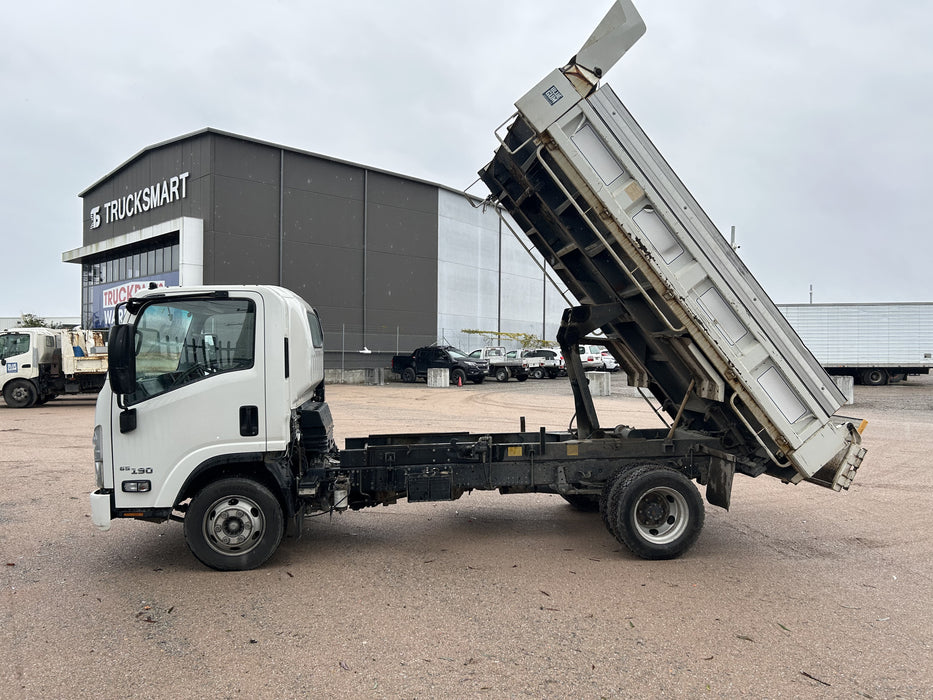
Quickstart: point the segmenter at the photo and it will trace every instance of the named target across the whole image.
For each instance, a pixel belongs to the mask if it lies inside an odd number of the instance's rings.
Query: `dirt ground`
[[[696,546],[681,559],[653,563],[634,558],[606,532],[598,515],[576,512],[557,496],[474,493],[451,503],[397,505],[307,520],[302,538],[288,540],[262,569],[220,574],[202,567],[187,551],[180,525],[120,521],[104,534],[91,525],[93,399],[70,397],[30,410],[0,410],[0,698],[322,697],[423,698],[450,697],[627,698],[639,697],[864,698],[933,698],[933,544],[929,533],[933,508],[933,379],[925,377],[889,387],[856,387],[856,403],[843,412],[870,421],[863,439],[869,453],[849,493],[737,476],[730,513],[708,505],[706,525]],[[529,427],[566,428],[573,410],[566,379],[432,389],[424,385],[330,386],[327,393],[340,437],[409,430],[515,430],[523,414]],[[597,400],[603,425],[657,426],[649,409],[614,377],[614,394]]]

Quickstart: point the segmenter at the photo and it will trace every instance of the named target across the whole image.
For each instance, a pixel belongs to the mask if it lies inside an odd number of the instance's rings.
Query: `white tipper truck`
[[[836,490],[847,489],[865,455],[856,421],[834,415],[844,398],[608,87],[597,88],[598,79],[645,30],[631,2],[618,1],[573,61],[549,75],[522,98],[492,161],[479,173],[495,201],[510,213],[581,304],[565,311],[558,334],[573,392],[576,422],[567,430],[534,429],[505,433],[450,432],[379,435],[347,439],[343,449],[333,443],[330,414],[324,395],[321,324],[313,308],[292,292],[268,285],[145,290],[125,304],[126,321],[111,330],[109,381],[99,396],[95,417],[94,454],[97,488],[91,496],[92,520],[102,530],[118,519],[181,520],[189,549],[205,565],[226,571],[259,567],[276,551],[288,523],[300,527],[302,516],[409,501],[448,501],[476,489],[504,493],[555,493],[580,509],[599,510],[610,532],[637,556],[653,559],[675,558],[689,549],[700,534],[705,514],[698,483],[710,503],[728,509],[734,475],[767,475],[795,484],[806,481]],[[600,339],[665,420],[664,427],[600,426],[576,348],[599,329]]]
[[[6,404],[12,408],[27,408],[45,403],[62,394],[95,393],[104,385],[107,369],[107,357],[103,334],[99,331],[76,329],[60,329],[25,327],[0,331],[0,390]]]

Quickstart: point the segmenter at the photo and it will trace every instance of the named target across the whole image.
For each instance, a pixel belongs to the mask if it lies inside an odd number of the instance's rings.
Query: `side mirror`
[[[111,328],[108,345],[108,376],[114,393],[121,395],[133,393],[136,389],[134,326],[127,324],[118,324]]]

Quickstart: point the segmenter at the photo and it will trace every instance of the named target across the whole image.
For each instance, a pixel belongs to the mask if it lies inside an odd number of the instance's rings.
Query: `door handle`
[[[241,436],[255,436],[259,434],[259,421],[258,406],[247,405],[239,407],[239,431]]]

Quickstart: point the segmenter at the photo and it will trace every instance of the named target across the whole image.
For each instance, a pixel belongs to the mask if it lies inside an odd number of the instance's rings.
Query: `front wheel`
[[[7,405],[12,408],[28,408],[34,406],[37,400],[37,392],[35,387],[29,380],[17,379],[6,384],[3,389],[3,398]]]
[[[693,483],[682,473],[669,468],[649,465],[622,470],[607,486],[610,490],[609,498],[604,503],[608,509],[603,515],[615,537],[638,556],[645,559],[671,559],[680,556],[694,544],[702,528],[705,515],[701,497]]]
[[[466,372],[462,369],[457,368],[453,370],[450,374],[450,382],[455,385],[461,386],[466,383],[467,377]]]
[[[534,379],[538,380],[543,378],[546,372],[541,368],[537,368],[532,371],[530,376]]]
[[[278,547],[284,533],[284,519],[281,504],[268,488],[252,479],[244,478],[226,478],[209,484],[193,497],[184,519],[184,532],[187,545],[196,558],[210,568],[227,571],[254,569],[268,560]]]

